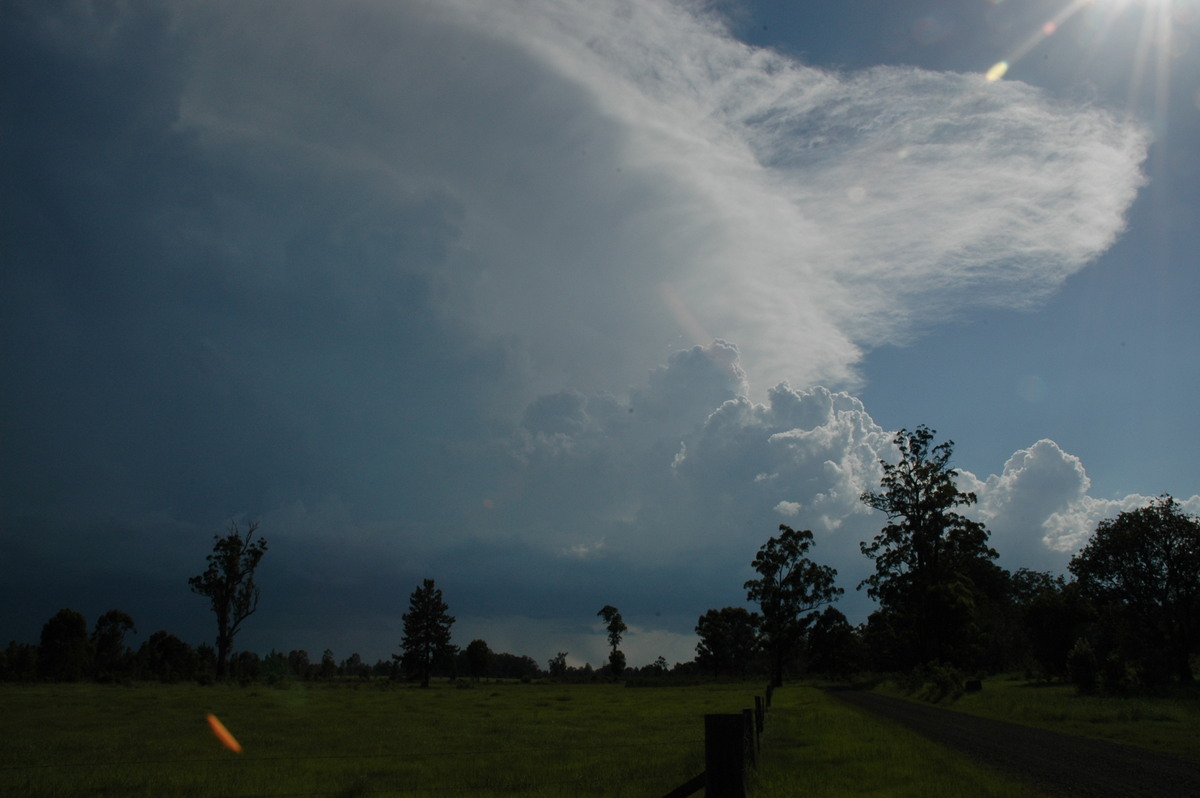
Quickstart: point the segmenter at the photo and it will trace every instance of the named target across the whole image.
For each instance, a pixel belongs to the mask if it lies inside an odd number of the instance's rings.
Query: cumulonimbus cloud
[[[441,255],[423,266],[438,272],[444,312],[486,335],[515,337],[553,377],[591,390],[649,365],[646,354],[663,341],[706,344],[713,336],[738,341],[753,382],[854,386],[863,349],[908,338],[918,326],[977,305],[1021,306],[1045,295],[1111,244],[1139,187],[1148,138],[1138,124],[1082,102],[1065,102],[1022,83],[988,83],[983,77],[885,66],[849,75],[825,71],[738,41],[698,5],[665,0],[446,2],[357,3],[354,15],[317,4],[289,4],[285,29],[270,28],[278,7],[243,9],[204,31],[198,66],[185,94],[181,124],[218,151],[235,142],[286,154],[318,171],[360,172],[379,191],[455,209]]]
[[[26,442],[19,483],[98,513],[130,518],[129,508],[191,516],[260,510],[302,541],[339,529],[360,543],[349,572],[408,554],[412,569],[448,565],[470,536],[587,564],[622,558],[678,565],[678,573],[744,562],[780,522],[813,527],[848,578],[874,522],[856,496],[873,485],[889,437],[850,394],[863,350],[975,305],[1018,306],[1043,296],[1113,242],[1141,182],[1148,137],[1136,123],[1082,102],[1062,101],[1023,84],[889,66],[852,74],[824,71],[738,41],[699,3],[665,0],[366,0],[287,2],[99,6],[14,4],[4,30],[32,88],[12,94],[15,157],[9,301],[57,382],[34,369],[24,406],[39,423]],[[994,490],[1015,496],[1037,462],[1064,478],[1049,528],[1033,517],[1029,534],[1073,546],[1085,509],[1069,458],[1040,443],[996,479]],[[1003,528],[1004,511],[987,478],[980,501]],[[48,474],[71,489],[59,495],[41,485]]]

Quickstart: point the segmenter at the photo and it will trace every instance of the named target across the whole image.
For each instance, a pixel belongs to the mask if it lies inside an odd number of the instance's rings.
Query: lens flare
[[[987,70],[985,77],[987,81],[992,82],[998,81],[1005,75],[1009,68],[1008,61],[1000,61]]]
[[[206,715],[206,719],[215,737],[227,748],[235,753],[241,753],[243,748],[215,715],[210,713]]]

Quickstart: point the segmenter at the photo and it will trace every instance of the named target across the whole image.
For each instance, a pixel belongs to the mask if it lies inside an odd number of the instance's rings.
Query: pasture
[[[337,684],[292,684],[286,687],[39,685],[0,685],[0,726],[8,742],[0,756],[0,795],[32,797],[90,795],[151,796],[630,796],[658,798],[703,770],[703,714],[748,708],[765,686],[758,683],[632,689],[610,684],[481,683],[464,690],[443,682],[426,691],[389,682],[352,682]],[[750,777],[753,797],[872,795],[951,796],[1037,796],[1032,791],[905,730],[854,710],[810,686],[790,685],[776,692],[767,721],[760,766]],[[204,721],[209,711],[220,718],[245,749],[237,755],[221,747]]]
[[[703,770],[703,713],[736,711],[753,702],[753,685],[725,685],[663,689],[627,689],[617,685],[479,684],[461,690],[442,682],[427,691],[386,682],[335,685],[292,684],[288,689],[142,685],[122,687],[81,684],[1,686],[3,731],[8,742],[0,756],[0,794],[8,796],[132,795],[212,796],[501,795],[524,796],[660,796]],[[240,756],[220,747],[204,719],[213,712],[245,748]]]

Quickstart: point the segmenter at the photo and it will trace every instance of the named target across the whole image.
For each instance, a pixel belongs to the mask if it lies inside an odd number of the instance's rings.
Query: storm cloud
[[[22,574],[8,589],[46,610],[99,599],[68,587],[90,568],[137,586],[114,594],[144,625],[189,631],[204,624],[203,606],[158,612],[141,594],[183,586],[228,518],[258,518],[272,546],[263,578],[282,598],[247,635],[247,645],[323,648],[322,630],[339,629],[340,645],[357,646],[395,625],[411,583],[435,575],[467,629],[505,629],[511,643],[548,657],[558,639],[588,636],[595,604],[617,603],[654,654],[687,658],[692,623],[708,607],[737,602],[753,550],[783,522],[817,530],[817,551],[856,583],[866,566],[856,548],[879,524],[857,497],[875,486],[892,437],[854,396],[863,352],[981,307],[1024,307],[1044,297],[1114,242],[1140,185],[1149,137],[1139,125],[1086,102],[1067,102],[1020,83],[892,66],[839,74],[736,41],[720,18],[689,2],[440,2],[9,4],[0,27],[4,57],[3,320],[4,553]],[[1067,518],[1089,506],[1083,465],[1043,440],[979,483],[980,512],[1016,550],[1035,558],[1080,542]]]

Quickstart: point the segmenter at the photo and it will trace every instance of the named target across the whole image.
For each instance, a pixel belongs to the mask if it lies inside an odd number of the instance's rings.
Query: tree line
[[[845,591],[836,584],[837,570],[812,560],[813,532],[781,525],[750,562],[758,577],[745,582],[747,602],[758,607],[710,609],[698,618],[696,658],[669,669],[663,657],[642,669],[629,669],[620,645],[628,626],[612,604],[599,609],[610,651],[606,667],[568,667],[565,652],[558,652],[543,669],[530,657],[494,652],[479,638],[460,649],[451,642],[454,619],[435,580],[425,579],[410,595],[399,653],[368,666],[356,653],[339,662],[329,649],[314,663],[306,651],[234,654],[233,643],[243,623],[257,610],[260,592],[253,579],[268,546],[252,522],[244,537],[235,523],[215,541],[204,572],[188,580],[190,589],[207,600],[218,625],[215,644],[192,647],[165,631],[155,632],[136,652],[124,642],[135,625],[130,615],[115,609],[102,615],[89,635],[83,615],[64,608],[44,625],[39,645],[11,643],[0,655],[0,680],[265,681],[387,677],[429,684],[432,677],[590,679],[673,675],[732,677],[767,674],[775,684],[805,673],[841,679],[862,672],[908,674],[959,690],[966,676],[1020,670],[1035,678],[1073,681],[1081,691],[1118,693],[1133,687],[1193,682],[1193,660],[1200,651],[1200,523],[1168,495],[1104,521],[1068,565],[1069,577],[1023,568],[1011,572],[998,566],[986,526],[960,513],[978,500],[957,488],[952,441],[934,443],[935,432],[924,426],[895,433],[899,462],[882,461],[880,490],[863,492],[861,501],[885,515],[887,524],[859,549],[874,565],[874,572],[858,585],[879,607],[856,627],[833,605]]]
[[[1071,680],[1084,692],[1120,693],[1134,687],[1194,682],[1194,660],[1200,652],[1200,523],[1168,495],[1100,523],[1085,546],[1068,563],[1070,577],[1024,568],[1011,572],[998,566],[986,526],[959,512],[977,501],[975,494],[959,490],[951,463],[953,441],[934,444],[935,432],[923,426],[914,431],[900,430],[893,439],[901,456],[896,464],[883,461],[880,490],[863,492],[861,501],[884,514],[888,524],[860,549],[875,569],[860,585],[879,606],[864,623],[854,626],[832,605],[843,591],[834,585],[835,571],[808,559],[813,533],[784,527],[761,548],[752,565],[761,577],[746,583],[747,600],[759,604],[759,613],[736,607],[708,611],[698,622],[698,662],[710,673],[740,677],[751,670],[769,671],[778,684],[785,671],[838,677],[863,672],[908,674],[942,683],[946,690],[960,689],[966,676],[1015,671],[1046,680]]]

